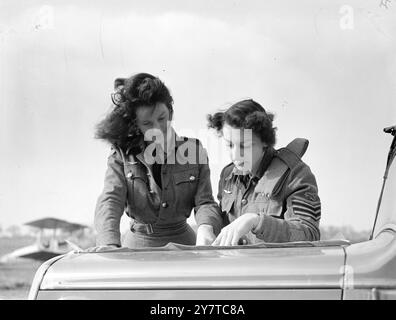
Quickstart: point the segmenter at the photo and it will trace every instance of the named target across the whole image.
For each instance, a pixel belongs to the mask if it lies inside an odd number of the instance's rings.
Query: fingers
[[[84,250],[83,252],[91,253],[94,252],[100,252],[112,250],[117,249],[117,247],[115,246],[94,246],[96,247],[91,247]]]
[[[235,231],[231,240],[231,245],[233,246],[238,245],[238,244],[240,237],[238,233],[236,232]]]
[[[214,246],[233,246],[238,245],[239,238],[241,237],[240,233],[239,233],[237,228],[235,228],[227,226],[228,227],[223,228],[219,235],[218,236],[212,244]]]
[[[224,239],[221,243],[222,246],[230,246],[232,241],[232,239],[234,236],[234,231],[232,228],[230,231],[229,229],[225,237],[222,238]]]
[[[236,219],[230,224],[223,228],[218,236],[212,245],[223,246],[228,246],[232,245],[233,246],[238,245],[239,240],[244,236],[248,234],[252,230],[252,226],[258,221],[256,221],[258,217],[256,214],[244,214]]]
[[[227,237],[227,232],[228,228],[226,227],[222,229],[222,230],[215,240],[212,244],[212,246],[224,246],[226,235]]]

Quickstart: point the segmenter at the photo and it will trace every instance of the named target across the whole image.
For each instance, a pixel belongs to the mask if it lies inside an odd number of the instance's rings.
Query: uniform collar
[[[258,172],[253,176],[255,176],[260,179],[261,179],[267,169],[272,161],[276,151],[273,147],[268,147],[264,155],[263,156],[259,166]]]

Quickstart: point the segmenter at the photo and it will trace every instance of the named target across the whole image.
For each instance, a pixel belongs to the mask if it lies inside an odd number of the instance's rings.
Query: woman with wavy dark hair
[[[244,242],[253,243],[259,241],[271,242],[308,241],[319,240],[319,222],[321,214],[321,205],[315,178],[310,169],[301,159],[308,145],[308,141],[304,139],[295,139],[285,148],[275,150],[276,130],[273,126],[274,115],[268,112],[258,103],[251,99],[238,102],[224,112],[219,112],[208,116],[208,126],[215,129],[223,138],[229,150],[232,162],[222,170],[219,183],[218,198],[220,202],[222,225],[209,224],[201,226],[199,237],[201,245],[209,244],[225,246],[240,244]],[[221,232],[217,235],[215,231],[222,227]]]
[[[108,159],[108,167],[106,172],[103,191],[98,199],[95,212],[95,225],[97,233],[97,246],[91,251],[98,251],[121,246],[133,248],[163,246],[170,242],[191,245],[196,243],[196,234],[186,222],[193,208],[198,226],[202,224],[216,224],[219,214],[219,208],[213,198],[210,180],[210,173],[206,154],[200,142],[196,139],[177,136],[171,124],[173,113],[173,99],[169,90],[159,78],[146,73],[139,73],[128,78],[115,80],[114,86],[115,91],[112,95],[113,107],[109,114],[97,125],[96,137],[106,141],[112,146],[112,152]],[[120,219],[124,211],[131,219],[131,226],[122,244],[120,237]]]

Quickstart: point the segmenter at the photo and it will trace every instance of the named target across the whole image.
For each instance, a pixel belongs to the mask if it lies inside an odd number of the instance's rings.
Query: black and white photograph
[[[133,306],[143,318],[233,317],[250,318],[249,300],[396,300],[396,93],[396,0],[267,0],[96,0],[0,0],[0,300],[145,300]]]

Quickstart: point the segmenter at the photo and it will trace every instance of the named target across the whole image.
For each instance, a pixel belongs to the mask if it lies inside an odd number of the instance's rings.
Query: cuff
[[[114,232],[105,232],[107,233],[99,234],[97,236],[96,241],[96,245],[100,246],[109,245],[116,245],[120,247],[121,247],[120,237],[120,233]]]
[[[207,225],[211,225],[216,236],[219,234],[223,226],[223,224],[221,216],[215,209],[211,210],[205,210],[206,208],[201,207],[195,214],[195,219],[198,227],[205,224]]]
[[[273,242],[277,243],[282,242],[288,242],[290,237],[289,233],[289,229],[285,220],[281,219],[268,215],[264,214],[260,214],[260,219],[258,225],[251,231],[255,236],[265,242]]]

